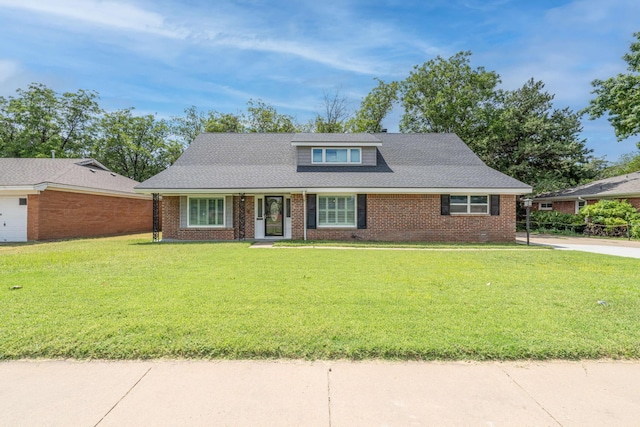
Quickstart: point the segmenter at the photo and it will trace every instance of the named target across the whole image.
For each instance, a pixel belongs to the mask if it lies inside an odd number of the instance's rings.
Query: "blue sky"
[[[636,0],[575,0],[571,1],[529,0],[387,0],[287,1],[165,0],[0,0],[0,96],[10,96],[31,82],[43,83],[59,92],[86,89],[99,91],[102,107],[112,110],[134,106],[139,113],[157,113],[161,118],[179,114],[191,104],[201,109],[235,113],[245,109],[248,99],[261,99],[304,123],[321,110],[324,92],[341,91],[354,110],[375,84],[374,77],[387,81],[404,79],[413,67],[439,55],[447,58],[462,50],[473,51],[472,65],[495,71],[501,76],[503,89],[517,89],[531,77],[545,82],[547,91],[555,94],[555,106],[580,110],[589,103],[592,79],[607,78],[627,69],[621,56],[627,52],[634,32],[640,31],[640,2]],[[596,155],[615,161],[621,154],[634,151],[637,138],[618,143],[607,120],[583,120],[583,136]],[[400,111],[396,111],[383,123],[392,131],[397,131]]]

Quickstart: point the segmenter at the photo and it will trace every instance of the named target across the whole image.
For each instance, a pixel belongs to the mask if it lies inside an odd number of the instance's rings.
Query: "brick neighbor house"
[[[640,172],[636,172],[591,182],[586,184],[557,191],[537,195],[533,200],[538,210],[557,211],[562,213],[577,214],[580,208],[588,204],[593,204],[602,199],[617,200],[626,200],[637,209],[640,211]]]
[[[0,158],[0,242],[14,242],[123,234],[138,232],[152,231],[153,203],[151,196],[136,193],[133,188],[138,182],[112,172],[94,159]]]
[[[516,196],[529,193],[532,187],[488,167],[455,134],[336,134],[302,133],[258,134],[209,133],[200,135],[171,167],[137,186],[137,192],[162,195],[163,239],[190,240],[277,239],[304,239],[466,242],[510,242],[515,240]]]

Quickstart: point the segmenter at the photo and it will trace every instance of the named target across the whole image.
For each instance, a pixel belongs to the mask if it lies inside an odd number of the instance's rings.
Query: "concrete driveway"
[[[325,426],[329,427],[350,426],[638,426],[640,418],[640,364],[636,362],[591,361],[573,362],[441,362],[258,361],[29,361],[0,361],[0,426]]]
[[[634,258],[640,258],[640,241],[635,240],[613,239],[606,239],[583,237],[571,237],[551,235],[530,235],[530,244],[551,246],[560,250],[573,250],[603,254]],[[526,233],[517,233],[517,242],[526,244]]]

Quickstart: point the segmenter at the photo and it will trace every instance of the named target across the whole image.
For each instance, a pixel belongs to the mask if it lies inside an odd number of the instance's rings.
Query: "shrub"
[[[543,232],[564,232],[568,231],[573,232],[582,233],[585,225],[583,217],[579,215],[567,214],[555,211],[532,211],[530,214],[531,229]]]
[[[598,203],[586,206],[581,209],[579,213],[589,224],[587,231],[597,234],[601,234],[611,236],[621,236],[627,234],[627,228],[631,237],[640,238],[640,212],[625,200],[620,201],[616,200],[600,200]],[[596,231],[601,230],[601,232]]]

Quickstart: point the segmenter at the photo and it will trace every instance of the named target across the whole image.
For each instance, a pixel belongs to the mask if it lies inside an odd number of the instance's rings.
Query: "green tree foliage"
[[[278,113],[275,107],[266,103],[259,99],[257,100],[250,99],[248,102],[245,130],[249,132],[262,133],[296,132],[298,127],[295,122],[292,116]]]
[[[555,109],[552,104],[553,96],[544,90],[543,82],[531,79],[517,90],[496,93],[496,101],[488,128],[484,133],[470,137],[476,147],[481,147],[477,152],[489,166],[533,186],[537,192],[572,186],[594,178],[598,172],[594,167],[590,167],[591,151],[585,147],[585,141],[578,138],[581,130],[580,115],[568,109]]]
[[[375,80],[379,83],[362,101],[359,109],[356,111],[353,119],[349,121],[348,128],[354,132],[370,132],[375,133],[383,131],[382,122],[387,115],[392,109],[398,98],[398,94],[399,86],[398,82],[392,82],[388,84],[379,79]]]
[[[405,110],[400,123],[400,131],[405,132],[432,132],[455,133],[475,150],[475,143],[479,134],[485,134],[488,125],[487,116],[491,114],[496,98],[496,87],[500,80],[499,75],[492,71],[486,71],[482,66],[474,69],[470,66],[470,52],[460,52],[447,60],[439,56],[435,59],[429,61],[420,66],[416,66],[406,79],[400,83],[400,92],[401,102]]]
[[[626,174],[640,171],[640,152],[633,153],[628,153],[621,156],[619,160],[611,164],[601,171],[598,178],[606,178],[613,177]]]
[[[173,140],[185,147],[189,145],[197,136],[205,131],[208,122],[206,114],[198,110],[197,106],[191,106],[184,109],[184,116],[173,116],[169,124],[169,129],[172,136]]]
[[[630,44],[630,52],[624,55],[623,59],[627,62],[629,74],[619,74],[606,80],[595,80],[591,83],[594,88],[592,92],[596,97],[590,101],[589,105],[584,111],[589,114],[591,119],[599,118],[606,114],[615,131],[618,140],[640,134],[640,31],[634,34],[636,40]]]
[[[0,157],[50,157],[54,150],[57,157],[80,157],[86,155],[93,142],[92,126],[101,111],[98,102],[98,93],[91,91],[80,90],[75,93],[67,92],[60,94],[42,84],[31,83],[26,90],[18,89],[16,97],[0,98]]]
[[[104,114],[97,124],[97,140],[92,154],[95,158],[113,171],[138,181],[142,181],[160,172],[173,163],[182,152],[182,145],[176,141],[171,141],[167,138],[170,132],[169,127],[164,121],[156,120],[154,115],[134,116],[131,109],[124,109]]]
[[[243,116],[229,113],[220,113],[213,111],[208,113],[209,114],[205,124],[205,132],[222,133],[226,132],[241,133],[245,131]]]

